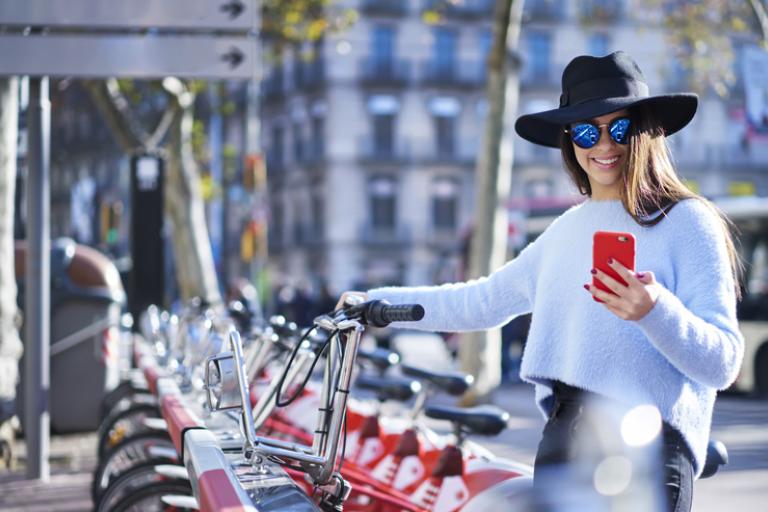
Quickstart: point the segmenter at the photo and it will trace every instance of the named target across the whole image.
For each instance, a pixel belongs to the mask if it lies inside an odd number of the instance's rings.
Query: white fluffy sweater
[[[537,404],[546,416],[553,406],[551,382],[556,380],[634,405],[651,403],[658,408],[663,419],[681,432],[692,450],[697,476],[703,468],[716,390],[725,388],[735,379],[743,357],[743,338],[738,329],[734,286],[722,227],[715,213],[697,199],[688,199],[675,206],[664,220],[653,227],[641,227],[627,214],[620,201],[587,201],[563,213],[539,238],[490,276],[469,282],[427,287],[392,287],[369,290],[369,297],[396,303],[419,303],[426,309],[423,321],[395,326],[446,332],[478,330],[501,326],[515,316],[532,311],[532,323],[522,363],[521,378],[535,385]],[[636,271],[653,271],[663,289],[653,309],[639,321],[626,321],[614,315],[582,288],[591,281],[593,232],[601,230],[632,232],[636,238]]]

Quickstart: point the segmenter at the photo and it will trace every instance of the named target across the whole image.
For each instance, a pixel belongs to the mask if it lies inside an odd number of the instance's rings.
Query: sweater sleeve
[[[488,276],[467,282],[447,284],[439,286],[409,287],[389,287],[370,290],[368,294],[370,299],[384,299],[393,304],[421,304],[425,310],[424,318],[418,322],[403,322],[393,323],[392,327],[401,327],[440,332],[454,332],[480,330],[500,326],[513,317],[530,311],[533,303],[533,293],[537,271],[539,246],[541,243],[539,239],[529,245],[515,258]]]
[[[734,283],[721,222],[707,206],[697,200],[688,200],[671,211],[670,217],[677,212],[671,250],[673,255],[675,276],[674,291],[663,288],[653,309],[637,323],[653,344],[678,370],[691,379],[718,389],[726,388],[735,380],[742,362],[744,349],[743,338],[738,328]]]

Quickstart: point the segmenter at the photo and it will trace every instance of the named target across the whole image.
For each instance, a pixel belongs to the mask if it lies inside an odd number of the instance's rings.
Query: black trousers
[[[542,439],[539,445],[534,465],[534,487],[543,493],[550,493],[557,490],[550,489],[554,481],[542,477],[548,467],[559,466],[571,462],[574,458],[574,443],[585,403],[591,393],[557,382],[554,387],[555,395],[555,405],[543,432]],[[659,466],[659,471],[663,473],[663,478],[666,494],[667,510],[671,512],[690,512],[692,503],[693,477],[692,455],[681,434],[675,429],[664,422],[662,433],[663,443],[662,462]]]

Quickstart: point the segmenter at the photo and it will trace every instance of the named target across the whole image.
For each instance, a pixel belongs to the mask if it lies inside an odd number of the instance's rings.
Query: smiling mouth
[[[593,158],[594,161],[602,165],[606,166],[610,166],[614,164],[619,160],[619,156],[614,156],[616,157],[608,158]]]

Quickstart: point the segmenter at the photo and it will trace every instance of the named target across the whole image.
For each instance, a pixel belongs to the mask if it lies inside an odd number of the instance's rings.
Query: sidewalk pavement
[[[25,473],[26,450],[23,440],[16,440],[15,448],[18,455],[18,465],[12,471],[0,470],[0,510],[7,512],[76,512],[92,510],[90,491],[92,476],[97,460],[96,453],[96,432],[88,433],[51,436],[50,462],[51,474],[50,480],[46,483],[36,480],[27,480]]]

